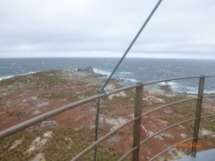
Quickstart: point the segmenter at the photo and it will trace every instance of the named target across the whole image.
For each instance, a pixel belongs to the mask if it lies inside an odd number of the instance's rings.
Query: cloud
[[[115,1],[111,0],[107,1],[91,0],[68,0],[64,1],[54,0],[36,0],[38,1],[17,0],[2,0],[0,3],[0,57],[28,57],[71,56],[86,56],[90,57],[95,56],[121,56],[157,2],[157,0],[153,0]],[[214,54],[215,32],[214,33],[215,24],[213,16],[215,13],[215,1],[211,0],[207,0],[203,1],[199,0],[164,0],[132,48],[128,56],[155,57],[175,57],[192,58],[194,54],[201,59],[203,55],[208,58],[215,58]]]

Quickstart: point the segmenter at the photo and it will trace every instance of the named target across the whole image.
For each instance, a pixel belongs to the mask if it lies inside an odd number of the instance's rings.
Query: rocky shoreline
[[[72,66],[62,70],[53,70],[35,73],[11,78],[0,81],[0,131],[4,130],[12,126],[49,111],[93,95],[97,94],[106,80],[108,76],[96,73],[89,67],[82,69],[74,69]],[[94,101],[65,112],[59,115],[44,121],[24,131],[6,139],[0,141],[0,156],[6,160],[12,160],[16,157],[19,158],[15,160],[29,160],[34,161],[41,160],[46,161],[53,160],[62,160],[62,156],[67,160],[71,159],[76,154],[93,142],[94,134],[96,101]],[[99,135],[100,137],[124,123],[133,118],[135,90],[130,90],[109,96],[107,100],[101,100]],[[141,122],[151,135],[161,129],[178,121],[181,121],[194,115],[195,105],[195,101],[173,106],[172,106],[143,117]],[[141,160],[145,161],[170,145],[174,145],[175,143],[187,138],[192,137],[192,124],[186,124],[162,133],[142,147],[140,152]],[[132,146],[133,125],[129,125],[111,137],[101,145],[101,151],[98,153],[100,160],[115,160],[124,154]],[[144,88],[143,109],[143,113],[164,104],[190,97],[197,97],[194,95],[178,93],[171,90],[170,86],[160,86],[159,88],[153,89]],[[159,160],[164,160],[166,159],[175,160],[189,153],[190,148],[183,148],[175,147],[160,157]],[[215,99],[205,99],[203,103],[204,109],[203,114],[215,114]],[[208,118],[201,125],[200,133],[208,133],[215,130],[215,127],[213,118]],[[211,137],[200,140],[202,147],[197,150],[202,150],[213,147],[215,142],[215,138]],[[112,78],[105,90],[112,90],[122,87],[122,81]],[[86,156],[87,160],[92,160],[93,153]],[[147,137],[141,135],[141,141]],[[79,146],[75,147],[78,143]]]

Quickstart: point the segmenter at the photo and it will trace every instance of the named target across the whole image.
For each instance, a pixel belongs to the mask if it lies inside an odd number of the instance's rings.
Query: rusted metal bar
[[[133,131],[133,147],[134,147],[138,146],[136,150],[134,151],[133,152],[132,157],[132,161],[138,161],[139,159],[139,149],[140,135],[141,121],[142,107],[143,91],[143,86],[141,82],[140,84],[142,85],[138,87],[136,87],[135,103],[134,116],[135,117],[139,117],[139,119],[134,122]]]
[[[165,149],[151,158],[150,159],[149,161],[151,161],[155,159],[159,156],[166,152],[167,151],[172,148],[176,145],[181,144],[185,142],[187,142],[194,139],[193,137],[188,139],[187,139],[176,144]],[[199,136],[199,138],[202,137],[213,135],[215,134],[215,132],[213,132],[211,133]]]
[[[205,77],[206,76],[202,75],[199,80],[198,96],[198,98],[201,98],[197,100],[196,108],[196,112],[195,116],[196,118],[194,126],[193,140],[193,144],[196,144],[198,142],[198,138],[200,123],[202,107],[203,94],[204,90]],[[192,155],[194,158],[196,155],[196,146],[192,146],[192,151],[191,149]]]
[[[126,87],[109,92],[108,92],[93,96],[87,98],[70,104],[66,105],[54,110],[50,111],[46,113],[33,118],[19,124],[9,128],[5,130],[0,132],[0,140],[12,135],[13,134],[17,132],[25,129],[33,125],[49,118],[59,114],[63,112],[71,109],[81,105],[97,99],[100,98],[106,97],[112,94],[117,93],[121,91],[122,91],[138,87],[138,86],[142,86],[138,84],[132,86]]]
[[[100,99],[98,99],[97,104],[96,114],[95,119],[95,137],[94,141],[97,141],[98,139],[98,132],[99,128],[98,130],[99,126],[99,116],[100,112],[99,114],[100,108]],[[98,147],[96,146],[95,145],[94,154],[94,161],[97,161],[97,151]]]
[[[88,147],[81,152],[72,159],[71,161],[76,161],[80,159],[91,150],[96,146],[105,140],[116,132],[118,131],[129,124],[135,121],[136,120],[140,119],[140,117],[135,117],[137,118],[134,118],[130,120],[124,124],[120,126],[114,130],[108,133],[104,136],[100,138],[100,139],[93,143]]]

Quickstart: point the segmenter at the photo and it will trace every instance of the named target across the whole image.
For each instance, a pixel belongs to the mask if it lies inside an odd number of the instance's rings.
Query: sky
[[[148,16],[158,1],[159,0],[77,0],[0,0],[0,58],[29,57],[121,57]],[[127,57],[160,58],[168,58],[215,59],[215,23],[214,19],[215,11],[215,0],[163,0],[151,19],[127,55]]]

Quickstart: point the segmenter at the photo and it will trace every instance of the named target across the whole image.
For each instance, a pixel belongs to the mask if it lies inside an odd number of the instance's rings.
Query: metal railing
[[[77,155],[70,161],[74,161],[79,160],[91,150],[104,141],[109,137],[124,127],[134,122],[133,133],[133,148],[124,154],[119,160],[120,161],[126,158],[130,154],[132,153],[132,161],[139,161],[139,150],[140,146],[159,134],[164,131],[177,126],[191,121],[195,121],[194,124],[194,130],[193,137],[185,140],[179,143],[178,144],[192,140],[194,144],[198,142],[198,138],[215,134],[215,133],[211,133],[206,135],[199,136],[199,128],[201,119],[207,118],[215,115],[209,115],[201,116],[202,106],[202,100],[205,98],[214,97],[214,95],[203,97],[204,86],[205,78],[215,77],[215,76],[205,76],[201,76],[183,77],[178,78],[174,78],[168,79],[149,82],[144,84],[140,83],[127,87],[122,88],[108,92],[105,92],[101,94],[95,95],[67,105],[38,116],[28,120],[24,122],[9,128],[0,132],[0,140],[12,135],[29,127],[44,120],[59,114],[63,112],[74,108],[83,104],[85,104],[94,100],[102,98],[105,98],[110,95],[123,91],[131,89],[136,88],[135,99],[134,118],[125,123],[118,127],[114,130],[108,133],[92,144]],[[194,79],[199,78],[198,96],[195,98],[184,99],[179,101],[160,106],[152,110],[142,113],[143,91],[143,86],[149,85],[161,82],[165,82],[169,81],[185,79]],[[196,111],[195,118],[188,119],[183,121],[167,127],[155,133],[151,136],[141,142],[140,141],[140,136],[141,118],[146,115],[169,106],[177,104],[184,102],[190,101],[192,100],[197,100]],[[165,149],[161,152],[149,160],[153,160],[174,146],[174,145]],[[196,146],[192,146],[191,153],[195,158],[196,152]]]

